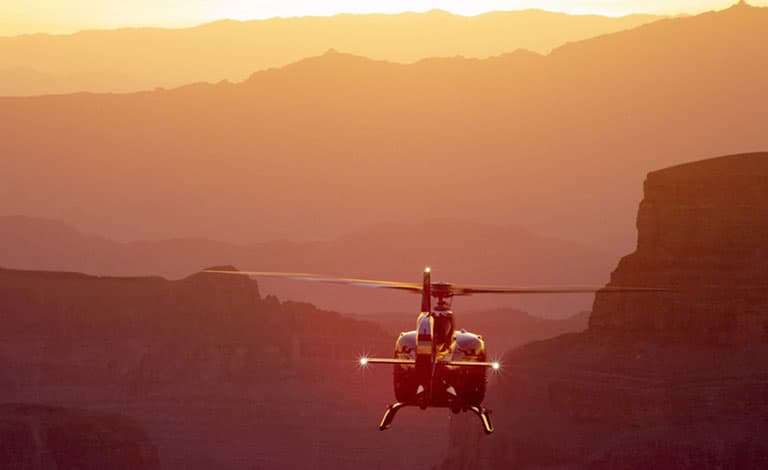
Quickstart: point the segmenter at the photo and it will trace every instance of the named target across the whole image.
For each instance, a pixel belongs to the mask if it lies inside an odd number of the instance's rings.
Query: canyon
[[[768,340],[768,272],[764,258],[768,245],[768,152],[714,158],[655,171],[648,175],[637,219],[638,249],[621,259],[608,284],[671,288],[670,292],[615,294],[597,292],[587,331],[532,343],[508,352],[503,358],[504,374],[488,400],[496,405],[497,434],[487,439],[463,436],[464,417],[455,418],[451,450],[441,468],[758,468],[768,463],[768,448],[764,442],[768,409]]]
[[[347,316],[265,294],[253,279],[198,273],[183,278],[94,276],[81,273],[0,269],[0,401],[5,402],[0,424],[23,460],[44,454],[42,444],[30,444],[28,429],[41,429],[63,422],[53,416],[83,416],[85,433],[79,442],[90,442],[89,431],[118,440],[126,461],[152,468],[203,468],[218,467],[301,468],[310,465],[356,468],[363,461],[374,469],[394,466],[456,468],[624,468],[628,467],[753,468],[768,463],[768,449],[762,441],[768,407],[767,341],[768,305],[765,254],[768,243],[768,153],[750,153],[710,159],[650,172],[637,216],[638,248],[620,260],[607,286],[665,287],[669,291],[619,294],[598,291],[591,313],[549,322],[504,309],[459,315],[459,326],[488,330],[493,355],[511,347],[502,357],[502,373],[492,374],[486,404],[494,410],[496,434],[484,438],[475,417],[465,414],[453,416],[441,409],[400,415],[395,432],[380,433],[375,426],[385,403],[392,399],[390,372],[358,370],[355,358],[362,354],[389,355],[397,326],[410,327],[404,314]],[[88,457],[95,463],[112,455],[95,452]],[[106,418],[112,427],[98,425]]]
[[[335,453],[347,452],[352,460],[365,441],[343,438],[349,435],[374,436],[376,421],[392,392],[388,371],[366,378],[356,365],[356,357],[364,351],[389,355],[393,339],[369,322],[344,319],[336,313],[320,311],[308,304],[281,302],[274,297],[260,295],[256,282],[245,278],[198,274],[173,282],[157,277],[133,278],[108,278],[73,273],[0,270],[0,315],[4,327],[0,333],[1,401],[8,403],[34,403],[123,415],[136,422],[156,448],[162,468],[188,468],[235,467],[246,465],[299,468],[310,462],[345,464]],[[407,447],[409,442],[393,433],[388,437]],[[376,460],[375,448],[369,458]]]
[[[140,427],[134,422],[120,415],[41,405],[5,404],[0,406],[0,461],[4,469],[67,469],[76,470],[111,468],[123,470],[155,470],[160,468],[157,450]]]

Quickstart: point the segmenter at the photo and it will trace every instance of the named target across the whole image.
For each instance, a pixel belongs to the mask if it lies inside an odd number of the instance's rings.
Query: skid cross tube
[[[414,402],[405,403],[403,402],[397,402],[388,406],[379,424],[379,430],[384,431],[390,428],[397,413],[401,409],[407,406],[414,406],[418,404]],[[494,428],[490,418],[491,411],[481,406],[472,406],[467,409],[471,411],[479,417],[484,431],[487,436],[494,432]]]

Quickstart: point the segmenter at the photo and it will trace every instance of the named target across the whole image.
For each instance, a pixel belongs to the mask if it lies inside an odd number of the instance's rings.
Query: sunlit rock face
[[[630,335],[674,341],[736,344],[768,341],[768,156],[767,152],[717,158],[681,165],[650,173],[645,181],[645,193],[637,217],[638,239],[637,250],[622,259],[613,274],[610,285],[623,286],[670,287],[676,291],[668,293],[619,295],[597,294],[590,322],[591,331],[603,335]]]
[[[481,439],[479,425],[470,415],[453,418],[450,450],[442,469],[561,468],[761,468],[768,465],[768,424],[768,347],[765,324],[768,314],[768,262],[768,153],[716,158],[652,172],[645,182],[645,194],[638,213],[638,250],[622,259],[612,276],[611,286],[671,287],[674,292],[619,294],[600,293],[596,297],[588,331],[533,343],[506,353],[502,373],[492,382],[486,404],[494,410],[496,434]]]

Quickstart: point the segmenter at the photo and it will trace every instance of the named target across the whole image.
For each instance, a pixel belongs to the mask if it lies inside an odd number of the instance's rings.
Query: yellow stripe
[[[431,344],[429,343],[422,343],[417,346],[417,354],[419,355],[424,354],[431,355],[432,351]]]

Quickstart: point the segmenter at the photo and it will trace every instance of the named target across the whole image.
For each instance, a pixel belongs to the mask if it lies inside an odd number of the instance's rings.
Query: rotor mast
[[[431,267],[426,267],[423,274],[422,297],[421,312],[431,313],[431,286],[432,288],[431,279]]]

